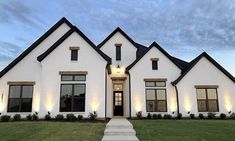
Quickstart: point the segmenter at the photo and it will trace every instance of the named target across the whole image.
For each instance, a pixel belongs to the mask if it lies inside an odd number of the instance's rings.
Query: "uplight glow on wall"
[[[192,107],[190,99],[188,95],[187,94],[184,98],[184,107],[187,112],[190,111],[191,111],[191,107]]]
[[[46,94],[46,98],[45,107],[47,110],[48,111],[52,111],[54,105],[52,101],[53,101],[52,94],[53,93],[49,92]]]
[[[233,106],[231,99],[232,98],[228,95],[230,94],[225,93],[224,96],[224,106],[225,108],[228,112],[232,110],[232,106]]]
[[[93,111],[97,111],[100,104],[99,100],[97,96],[97,95],[94,94],[92,97],[91,102],[91,107]]]
[[[40,103],[40,93],[38,92],[36,92],[34,96],[34,100],[33,107],[34,111],[37,112],[39,111]]]
[[[142,111],[141,99],[139,95],[135,95],[134,99],[134,103],[136,112]]]
[[[4,109],[4,98],[3,91],[0,98],[0,113],[2,113]]]

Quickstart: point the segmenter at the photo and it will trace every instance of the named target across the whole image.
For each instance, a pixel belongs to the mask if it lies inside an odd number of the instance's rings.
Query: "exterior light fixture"
[[[117,69],[117,73],[120,73],[120,67],[118,63]]]
[[[1,112],[0,114],[1,116]]]
[[[171,113],[174,114],[176,112],[174,111]]]
[[[36,115],[38,115],[38,112],[35,112]]]
[[[49,116],[51,114],[49,110],[48,112]]]
[[[230,114],[231,114],[231,110],[227,113]]]
[[[190,114],[190,111],[188,111],[188,114]]]

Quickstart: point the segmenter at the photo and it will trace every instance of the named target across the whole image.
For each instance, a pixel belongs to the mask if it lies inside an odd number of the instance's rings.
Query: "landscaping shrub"
[[[193,119],[195,118],[195,114],[190,114],[190,118]]]
[[[165,114],[163,118],[166,119],[171,119],[173,117],[169,114]]]
[[[45,115],[45,120],[49,121],[50,119],[51,121],[51,117],[49,113]]]
[[[21,115],[19,114],[15,114],[13,117],[14,121],[20,121],[21,119]]]
[[[140,111],[136,113],[136,115],[138,119],[142,119],[142,111]]]
[[[32,119],[32,115],[30,114],[26,116],[26,119],[29,121],[33,120]]]
[[[230,116],[231,119],[235,119],[235,113],[232,113]]]
[[[57,114],[55,117],[56,122],[57,121],[61,121],[65,119],[64,118],[63,114]]]
[[[204,115],[200,113],[199,115],[199,119],[204,119]]]
[[[11,116],[7,115],[2,115],[1,117],[1,121],[4,122],[8,122],[10,120]]]
[[[208,114],[208,119],[215,119],[216,116],[215,115],[217,114],[210,112]]]
[[[78,115],[78,120],[82,120],[83,118],[83,116],[82,115]]]
[[[178,119],[182,119],[182,113],[179,113],[177,117]]]
[[[157,114],[153,114],[152,117],[153,119],[157,119]]]
[[[76,121],[77,119],[75,115],[71,113],[72,114],[67,114],[66,117],[67,120],[70,121]]]
[[[96,111],[95,110],[92,114],[90,111],[88,118],[89,117],[90,120],[95,120],[98,116]]]
[[[38,116],[38,114],[36,113],[32,115],[32,120],[36,120],[35,121],[39,119]]]
[[[151,113],[148,113],[147,115],[147,119],[151,119],[152,117]]]
[[[220,115],[220,119],[226,119],[226,114],[222,113]]]
[[[158,119],[162,119],[162,115],[160,114],[158,114],[157,117]]]

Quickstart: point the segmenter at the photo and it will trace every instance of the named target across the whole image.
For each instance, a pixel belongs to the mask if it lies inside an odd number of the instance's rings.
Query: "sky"
[[[91,40],[97,45],[103,40],[117,27],[123,29],[133,40],[148,47],[154,40],[170,54],[186,61],[190,61],[204,51],[205,51],[234,76],[235,76],[235,0],[108,0],[32,0],[0,0],[0,69],[2,69],[12,61],[42,35],[62,17],[66,17],[71,23],[75,25]]]

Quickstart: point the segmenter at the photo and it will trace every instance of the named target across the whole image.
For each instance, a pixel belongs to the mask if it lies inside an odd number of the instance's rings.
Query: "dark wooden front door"
[[[114,91],[114,95],[113,98],[114,96],[113,102],[114,111],[113,109],[114,112],[113,115],[116,116],[123,116],[123,91]]]

